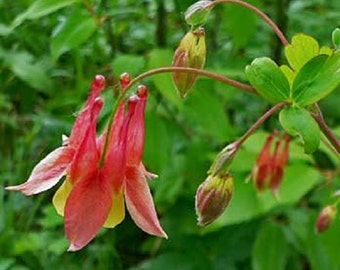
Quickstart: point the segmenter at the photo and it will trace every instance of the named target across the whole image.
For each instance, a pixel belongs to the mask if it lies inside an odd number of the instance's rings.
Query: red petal
[[[109,145],[109,149],[102,171],[103,176],[108,178],[114,191],[120,192],[123,187],[126,162],[127,133],[132,116],[133,117],[135,110],[136,100],[129,100],[128,111],[126,115],[116,116],[116,118],[119,123],[112,132],[111,142]],[[116,112],[120,114],[120,111]]]
[[[91,241],[106,221],[112,205],[112,193],[108,181],[97,172],[94,173],[76,184],[67,200],[65,208],[65,229],[67,237],[71,244],[68,251],[75,251],[81,249]]]
[[[84,108],[82,110],[76,119],[76,120],[70,135],[69,142],[73,147],[77,148],[83,139],[85,135],[87,129],[91,121],[91,116],[93,108],[93,106],[95,103],[96,98],[98,98],[101,92],[105,86],[105,80],[103,76],[99,75],[97,75],[94,79],[91,86],[91,91],[88,98]]]
[[[97,150],[96,139],[96,121],[97,119],[103,104],[101,100],[98,98],[92,109],[91,116],[91,120],[89,126],[86,131],[84,138],[79,146],[78,150],[75,155],[70,167],[69,179],[73,185],[78,181],[80,181],[88,175],[92,173],[98,169],[99,154]]]
[[[129,212],[132,218],[138,226],[144,231],[152,235],[167,238],[166,234],[163,230],[159,222],[156,212],[151,193],[144,175],[142,171],[137,167],[128,167],[126,171],[126,189],[125,193],[126,205]]]
[[[138,98],[137,103],[135,108],[135,112],[131,120],[128,133],[127,154],[127,164],[132,165],[137,165],[141,162],[144,149],[145,131],[145,125],[144,120],[145,114],[145,110],[147,99],[147,95],[145,92],[144,95]]]
[[[75,150],[67,146],[63,146],[56,149],[50,153],[36,165],[27,181],[21,185],[6,187],[7,190],[16,190],[20,191],[26,195],[31,195],[36,194],[49,189],[55,185],[65,173],[74,156]]]

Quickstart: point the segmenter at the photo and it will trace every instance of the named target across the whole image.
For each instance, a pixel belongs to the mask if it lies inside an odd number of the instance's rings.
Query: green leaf
[[[304,143],[305,153],[309,154],[313,152],[318,148],[320,140],[320,129],[315,121],[306,109],[295,106],[288,106],[280,111],[279,118],[281,124],[284,129],[291,135],[300,135]]]
[[[312,59],[304,65],[298,73],[294,81],[292,89],[293,97],[294,101],[301,106],[306,106],[318,101],[323,98],[329,94],[339,85],[340,81],[340,50],[330,56],[324,55],[320,55]]]
[[[75,12],[69,16],[66,21],[62,22],[62,25],[57,26],[58,31],[53,35],[51,42],[51,52],[52,58],[55,62],[59,57],[59,56],[68,51],[77,47],[83,43],[95,32],[96,28],[96,24],[94,19],[89,15],[80,14],[79,12]]]
[[[290,86],[292,85],[295,78],[296,74],[290,67],[286,65],[281,65],[283,66],[280,66],[281,71],[282,71],[289,82]]]
[[[178,106],[182,106],[182,102],[177,93],[173,85],[172,76],[171,78],[171,73],[163,73],[152,76],[152,80],[155,85],[162,95],[169,101]],[[153,69],[161,67],[171,66],[173,54],[172,50],[162,49],[153,49],[149,54],[148,68]]]
[[[77,1],[78,0],[36,0],[38,1],[34,1],[32,5],[24,12],[18,15],[13,21],[11,26],[12,30],[20,25],[23,21],[31,19],[32,20],[40,18],[56,11],[67,6],[71,5]]]
[[[304,34],[297,34],[292,38],[292,42],[284,48],[285,54],[286,57],[290,66],[296,71],[297,71],[306,63],[311,59],[319,54],[319,44],[314,38]]]
[[[258,92],[262,96],[269,101],[273,103],[276,103],[289,100],[290,92],[289,82],[288,81],[284,74],[274,61],[267,57],[263,57],[254,59],[252,63],[246,67],[246,74],[248,79],[253,86]]]
[[[286,269],[285,267],[287,262],[288,248],[288,244],[285,238],[283,230],[280,226],[271,222],[265,222],[258,233],[257,237],[254,244],[252,252],[252,270],[281,270]]]

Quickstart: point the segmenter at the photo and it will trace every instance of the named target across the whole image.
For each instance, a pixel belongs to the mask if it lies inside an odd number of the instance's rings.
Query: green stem
[[[266,14],[256,7],[254,6],[249,3],[238,0],[215,0],[212,5],[214,6],[218,4],[225,3],[223,4],[231,3],[239,5],[249,9],[261,17],[264,21],[268,23],[271,28],[272,28],[279,38],[284,46],[288,45],[289,43],[287,39],[279,28]]]
[[[272,107],[255,122],[246,132],[236,143],[237,146],[235,147],[239,148],[244,142],[260,125],[269,117],[273,114],[288,104],[285,102],[281,102]]]
[[[192,68],[184,67],[163,67],[161,68],[153,69],[141,74],[132,80],[131,80],[130,84],[125,88],[128,89],[135,84],[141,80],[145,78],[155,74],[172,72],[181,71],[185,71],[189,73],[196,73],[194,74],[205,76],[210,78],[235,87],[251,93],[256,93],[256,90],[251,86],[242,83],[224,76],[211,72],[204,70]]]

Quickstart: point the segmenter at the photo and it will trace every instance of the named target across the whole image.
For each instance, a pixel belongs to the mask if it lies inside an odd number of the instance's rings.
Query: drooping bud
[[[211,9],[213,6],[213,2],[211,1],[198,1],[189,7],[185,13],[185,19],[188,24],[192,26],[193,30],[199,27],[204,25],[206,22]]]
[[[190,31],[183,37],[178,47],[175,52],[172,65],[175,67],[187,67],[191,68],[202,69],[205,63],[206,55],[205,33],[204,28],[201,27],[196,30]],[[189,72],[179,71],[173,72],[173,80],[179,94],[181,98],[184,98],[191,88],[196,81],[197,77],[197,74]]]
[[[337,207],[334,205],[328,205],[322,209],[317,218],[316,225],[316,233],[321,233],[327,230],[332,224],[336,216],[337,212]]]
[[[136,93],[139,98],[145,98],[147,97],[147,93],[148,91],[146,86],[144,85],[140,85],[137,87],[137,91]]]
[[[219,173],[225,173],[228,169],[239,147],[238,146],[237,141],[233,143],[229,144],[224,148],[222,150],[216,157],[208,172],[210,175],[214,176]]]
[[[335,49],[340,49],[340,28],[336,28],[332,33],[332,39]]]
[[[130,83],[131,79],[131,77],[129,73],[125,72],[121,74],[120,77],[120,84],[122,88],[122,89],[126,88],[126,86]]]
[[[229,203],[233,195],[234,191],[234,181],[232,176],[228,173],[224,174],[218,174],[214,176],[209,175],[205,181],[200,185],[196,193],[196,200],[195,204],[196,208],[196,212],[198,219],[198,225],[202,226],[206,226],[210,224],[218,218],[222,214]]]

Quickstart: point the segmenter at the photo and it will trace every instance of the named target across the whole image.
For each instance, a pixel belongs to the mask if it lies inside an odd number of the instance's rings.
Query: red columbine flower
[[[84,136],[90,121],[89,120],[96,100],[105,85],[105,80],[103,76],[97,75],[93,80],[90,94],[84,107],[77,117],[69,138],[63,135],[63,144],[61,147],[57,148],[50,153],[36,165],[28,179],[25,183],[15,186],[6,187],[7,190],[16,190],[20,191],[26,195],[31,195],[36,194],[51,188],[65,175]]]
[[[251,173],[251,176],[254,182],[256,189],[261,192],[265,190],[266,188],[270,188],[276,197],[278,196],[278,190],[283,178],[284,172],[285,167],[288,161],[289,151],[289,145],[290,137],[286,134],[281,137],[276,143],[275,146],[274,153],[272,153],[272,144],[274,140],[277,135],[277,131],[275,131],[269,135],[264,146],[261,151],[259,155],[256,163]]]
[[[70,157],[60,160],[55,158],[55,151],[38,164],[32,173],[34,177],[21,185],[7,188],[21,191],[25,194],[30,195],[43,191],[51,187],[66,173],[66,179],[53,198],[53,203],[58,213],[64,216],[66,236],[70,242],[69,252],[81,249],[93,239],[101,227],[114,227],[124,219],[125,212],[124,205],[124,194],[127,207],[136,224],[147,233],[163,237],[167,237],[159,223],[151,195],[145,176],[155,176],[146,171],[141,161],[144,144],[144,114],[148,92],[144,86],[139,87],[137,94],[129,98],[127,111],[124,110],[124,102],[120,103],[113,122],[113,129],[109,132],[107,128],[100,137],[96,138],[96,129],[97,119],[101,110],[103,103],[98,96],[105,84],[104,77],[97,76],[92,85],[92,89],[85,107],[77,119],[68,142],[57,151],[69,153]]]

